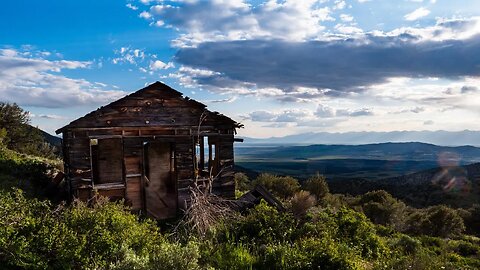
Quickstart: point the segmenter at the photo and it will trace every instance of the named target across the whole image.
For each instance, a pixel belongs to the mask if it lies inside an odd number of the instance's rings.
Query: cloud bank
[[[461,77],[480,75],[480,35],[466,40],[452,40],[424,42],[416,42],[414,37],[398,36],[394,37],[370,37],[362,41],[342,40],[329,42],[313,41],[297,43],[278,41],[266,41],[258,40],[202,43],[197,48],[187,48],[180,50],[176,56],[176,61],[184,65],[195,68],[216,71],[210,76],[192,77],[199,85],[229,87],[242,82],[252,83],[261,88],[272,87],[283,89],[289,92],[298,87],[306,87],[324,90],[317,93],[320,95],[329,93],[335,95],[339,92],[354,92],[361,91],[370,85],[384,83],[388,78],[397,77],[419,78],[434,77],[457,79]]]
[[[33,106],[51,108],[57,108],[97,104],[104,104],[121,97],[127,93],[121,91],[105,89],[101,84],[93,83],[83,79],[73,79],[60,74],[61,71],[65,70],[90,68],[91,62],[59,60],[47,60],[39,55],[47,56],[51,54],[42,53],[22,52],[11,49],[0,50],[0,96],[2,101],[11,102],[15,102],[23,106]]]

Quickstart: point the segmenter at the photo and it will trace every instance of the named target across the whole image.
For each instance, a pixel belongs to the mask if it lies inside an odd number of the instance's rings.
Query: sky
[[[0,101],[15,102],[30,112],[32,124],[50,133],[81,116],[156,81],[162,81],[189,97],[206,104],[210,110],[218,111],[245,125],[238,133],[243,136],[256,137],[282,136],[310,132],[389,131],[408,130],[480,130],[480,4],[479,0],[285,0],[258,1],[224,0],[205,1],[191,0],[67,0],[3,0],[0,9]]]

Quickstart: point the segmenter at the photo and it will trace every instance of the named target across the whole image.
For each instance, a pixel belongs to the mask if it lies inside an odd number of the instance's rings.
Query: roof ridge
[[[182,99],[186,102],[193,105],[201,107],[205,110],[217,116],[223,117],[232,122],[234,126],[239,127],[243,126],[232,119],[224,115],[217,112],[213,112],[207,109],[207,105],[204,104],[184,95],[180,92],[163,83],[159,81],[157,81],[125,96],[100,107],[72,121],[68,124],[56,130],[55,133],[58,134],[62,133],[64,130],[74,125],[74,124],[87,117],[93,116],[106,108],[113,106],[129,98],[139,95],[145,91],[155,89],[164,91],[168,91],[175,96]]]

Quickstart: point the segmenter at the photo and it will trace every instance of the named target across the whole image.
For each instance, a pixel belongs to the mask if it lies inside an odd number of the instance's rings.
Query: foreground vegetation
[[[54,204],[49,201],[33,198],[18,189],[0,192],[0,264],[6,269],[238,269],[478,269],[480,265],[480,239],[472,235],[465,235],[465,210],[456,210],[441,206],[424,209],[410,209],[384,191],[371,192],[362,196],[349,198],[330,194],[321,176],[311,177],[305,191],[298,185],[294,185],[292,196],[283,199],[289,211],[282,212],[263,203],[241,215],[231,216],[212,225],[206,234],[199,235],[192,229],[179,230],[176,221],[160,224],[132,213],[122,202],[109,202],[103,198],[96,198],[89,205],[76,201],[69,205]],[[269,175],[263,175],[271,180],[277,177]],[[315,193],[324,197],[315,198]]]

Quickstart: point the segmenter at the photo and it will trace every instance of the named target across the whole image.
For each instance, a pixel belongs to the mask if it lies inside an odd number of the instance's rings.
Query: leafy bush
[[[278,176],[266,173],[262,173],[255,180],[253,184],[256,185],[260,184],[266,188],[270,191],[275,195],[281,198],[285,199],[293,196],[296,192],[300,190],[300,185],[297,179],[289,176]]]
[[[347,243],[335,241],[335,239],[330,237],[323,237],[321,238],[301,238],[293,244],[286,243],[267,246],[263,255],[257,266],[258,269],[336,269],[362,269],[363,260],[356,250],[351,248]]]
[[[463,218],[466,229],[466,233],[478,236],[480,236],[480,205],[478,204],[474,204],[473,206],[468,209],[461,211],[459,211],[459,215]]]
[[[249,211],[247,216],[241,219],[231,222],[228,227],[226,233],[229,238],[241,243],[248,243],[254,245],[265,245],[273,243],[290,241],[295,228],[296,221],[290,213],[281,213],[274,208],[269,206],[264,202],[263,202]]]
[[[404,254],[416,254],[421,248],[421,241],[407,235],[401,235],[401,236],[397,241],[395,244],[396,248],[400,248]]]
[[[257,269],[329,269],[333,270],[354,269],[361,269],[362,259],[344,244],[337,243],[331,239],[315,239],[309,238],[299,241],[293,245],[287,244],[272,245],[267,247],[262,261],[257,265]]]
[[[480,246],[466,241],[457,241],[459,242],[455,244],[453,250],[458,254],[465,257],[470,256],[480,255]]]
[[[336,223],[338,224],[338,230],[337,237],[346,239],[346,242],[359,249],[362,255],[366,257],[377,258],[383,255],[386,250],[385,246],[381,239],[377,235],[374,227],[363,214],[345,208],[335,214]]]
[[[373,222],[376,224],[387,225],[395,227],[399,231],[403,230],[405,217],[406,213],[406,205],[402,202],[396,199],[386,191],[381,190],[369,192],[361,196],[359,202],[365,215]]]
[[[436,206],[433,206],[426,209],[417,210],[410,215],[407,221],[407,232],[419,235],[426,235],[444,237],[455,237],[461,235],[465,229],[463,219],[459,216],[458,212],[453,209],[443,205]]]
[[[251,269],[257,261],[257,257],[250,251],[248,247],[242,244],[239,244],[227,242],[216,246],[211,245],[209,242],[204,249],[209,250],[204,256],[206,261],[205,262],[207,265],[216,269],[237,269],[241,270],[246,269]]]
[[[309,178],[305,181],[304,186],[303,185],[304,190],[308,191],[313,195],[315,196],[317,200],[321,200],[329,193],[329,189],[328,185],[324,176],[317,173],[317,174]]]
[[[198,259],[200,256],[199,248],[196,242],[191,241],[185,246],[183,246],[179,243],[172,243],[164,241],[158,244],[149,254],[143,255],[138,255],[130,250],[126,251],[123,260],[118,261],[114,264],[111,264],[108,268],[119,270],[128,270],[132,269],[141,270],[167,270],[180,269],[191,270],[199,269]]]
[[[0,192],[0,213],[3,218],[0,221],[0,261],[4,268],[11,269],[23,268],[40,269],[88,269],[125,268],[129,265],[144,266],[149,269],[156,265],[156,269],[193,269],[197,266],[198,250],[194,245],[188,245],[184,247],[177,243],[171,244],[161,236],[155,223],[149,220],[142,221],[127,208],[119,203],[110,203],[102,199],[92,207],[87,207],[84,203],[76,202],[71,207],[59,206],[54,209],[49,202],[26,198],[21,191],[17,190],[11,193]]]

